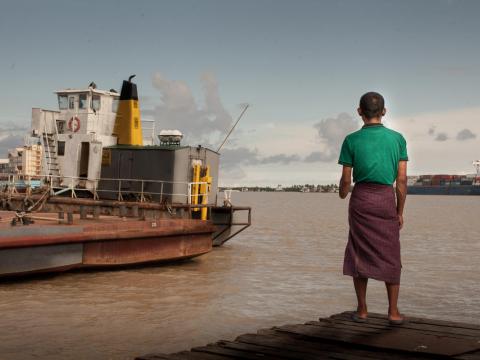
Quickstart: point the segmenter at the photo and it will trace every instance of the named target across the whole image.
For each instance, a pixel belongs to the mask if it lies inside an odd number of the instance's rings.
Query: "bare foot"
[[[406,319],[405,318],[399,311],[398,308],[393,310],[391,309],[389,309],[388,314],[388,319],[389,321],[398,322],[402,322]]]
[[[366,319],[368,317],[368,313],[367,308],[357,307],[357,312],[356,312],[358,317],[362,319]]]

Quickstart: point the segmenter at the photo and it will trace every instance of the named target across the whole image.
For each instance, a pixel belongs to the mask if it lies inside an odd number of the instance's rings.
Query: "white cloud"
[[[436,141],[442,142],[447,140],[449,139],[447,134],[443,132],[440,132],[439,134],[438,132],[434,139]]]
[[[360,122],[347,113],[341,113],[336,117],[334,117],[323,119],[315,124],[314,128],[318,130],[318,136],[325,145],[324,149],[321,151],[316,151],[310,154],[307,158],[307,162],[322,161],[327,162],[337,160],[338,158],[341,145],[345,137],[350,133],[358,130],[360,126]]]
[[[480,133],[480,107],[474,107],[443,112],[435,112],[419,114],[405,118],[400,117],[390,120],[392,128],[403,133],[406,139],[410,158],[409,167],[410,174],[443,173],[473,173],[471,161],[479,157],[480,141],[478,137],[472,138],[468,141],[457,141],[456,136],[465,129],[469,130],[473,134]],[[435,137],[443,133],[448,138],[443,141],[435,141]],[[429,131],[433,127],[435,136],[429,136]]]
[[[209,145],[207,144],[217,144],[229,129],[232,124],[232,118],[229,113],[225,110],[219,95],[218,84],[213,73],[204,73],[201,77],[204,93],[203,107],[198,105],[189,86],[184,81],[167,79],[163,74],[158,72],[153,75],[152,82],[153,86],[160,92],[159,101],[152,109],[143,110],[146,115],[155,119],[159,128],[164,129],[178,129],[184,134],[186,143]]]
[[[467,129],[462,129],[464,130],[459,131],[456,137],[457,140],[462,141],[474,139],[476,138],[476,134],[474,134],[471,130]]]
[[[27,131],[25,127],[18,126],[14,124],[10,123],[4,123],[0,125],[0,158],[6,158],[8,155],[8,150],[16,147],[24,145],[24,136]]]

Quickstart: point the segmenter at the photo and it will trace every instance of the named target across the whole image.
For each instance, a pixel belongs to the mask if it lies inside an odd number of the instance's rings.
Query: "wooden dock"
[[[385,316],[370,313],[368,323],[356,323],[351,320],[351,312],[346,312],[326,318],[297,325],[288,325],[260,330],[255,334],[243,334],[234,341],[222,341],[173,354],[152,354],[139,357],[136,360],[215,360],[238,359],[261,359],[265,360],[282,359],[343,359],[347,360],[396,359],[445,359],[480,360],[480,326],[476,325],[409,317],[404,325],[390,325]]]

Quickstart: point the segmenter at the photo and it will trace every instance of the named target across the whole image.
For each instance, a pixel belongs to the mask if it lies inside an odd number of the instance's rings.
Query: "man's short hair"
[[[376,118],[382,115],[384,108],[384,100],[383,96],[376,92],[369,92],[361,96],[359,106],[361,110],[363,115],[368,119]]]

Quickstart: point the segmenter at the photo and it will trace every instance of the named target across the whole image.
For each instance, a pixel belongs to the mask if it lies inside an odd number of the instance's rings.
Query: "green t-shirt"
[[[364,182],[391,185],[395,182],[397,175],[399,161],[408,159],[405,139],[401,134],[385,127],[381,124],[364,125],[361,129],[348,135],[343,142],[338,163],[342,165],[353,167],[353,180],[355,183]]]

